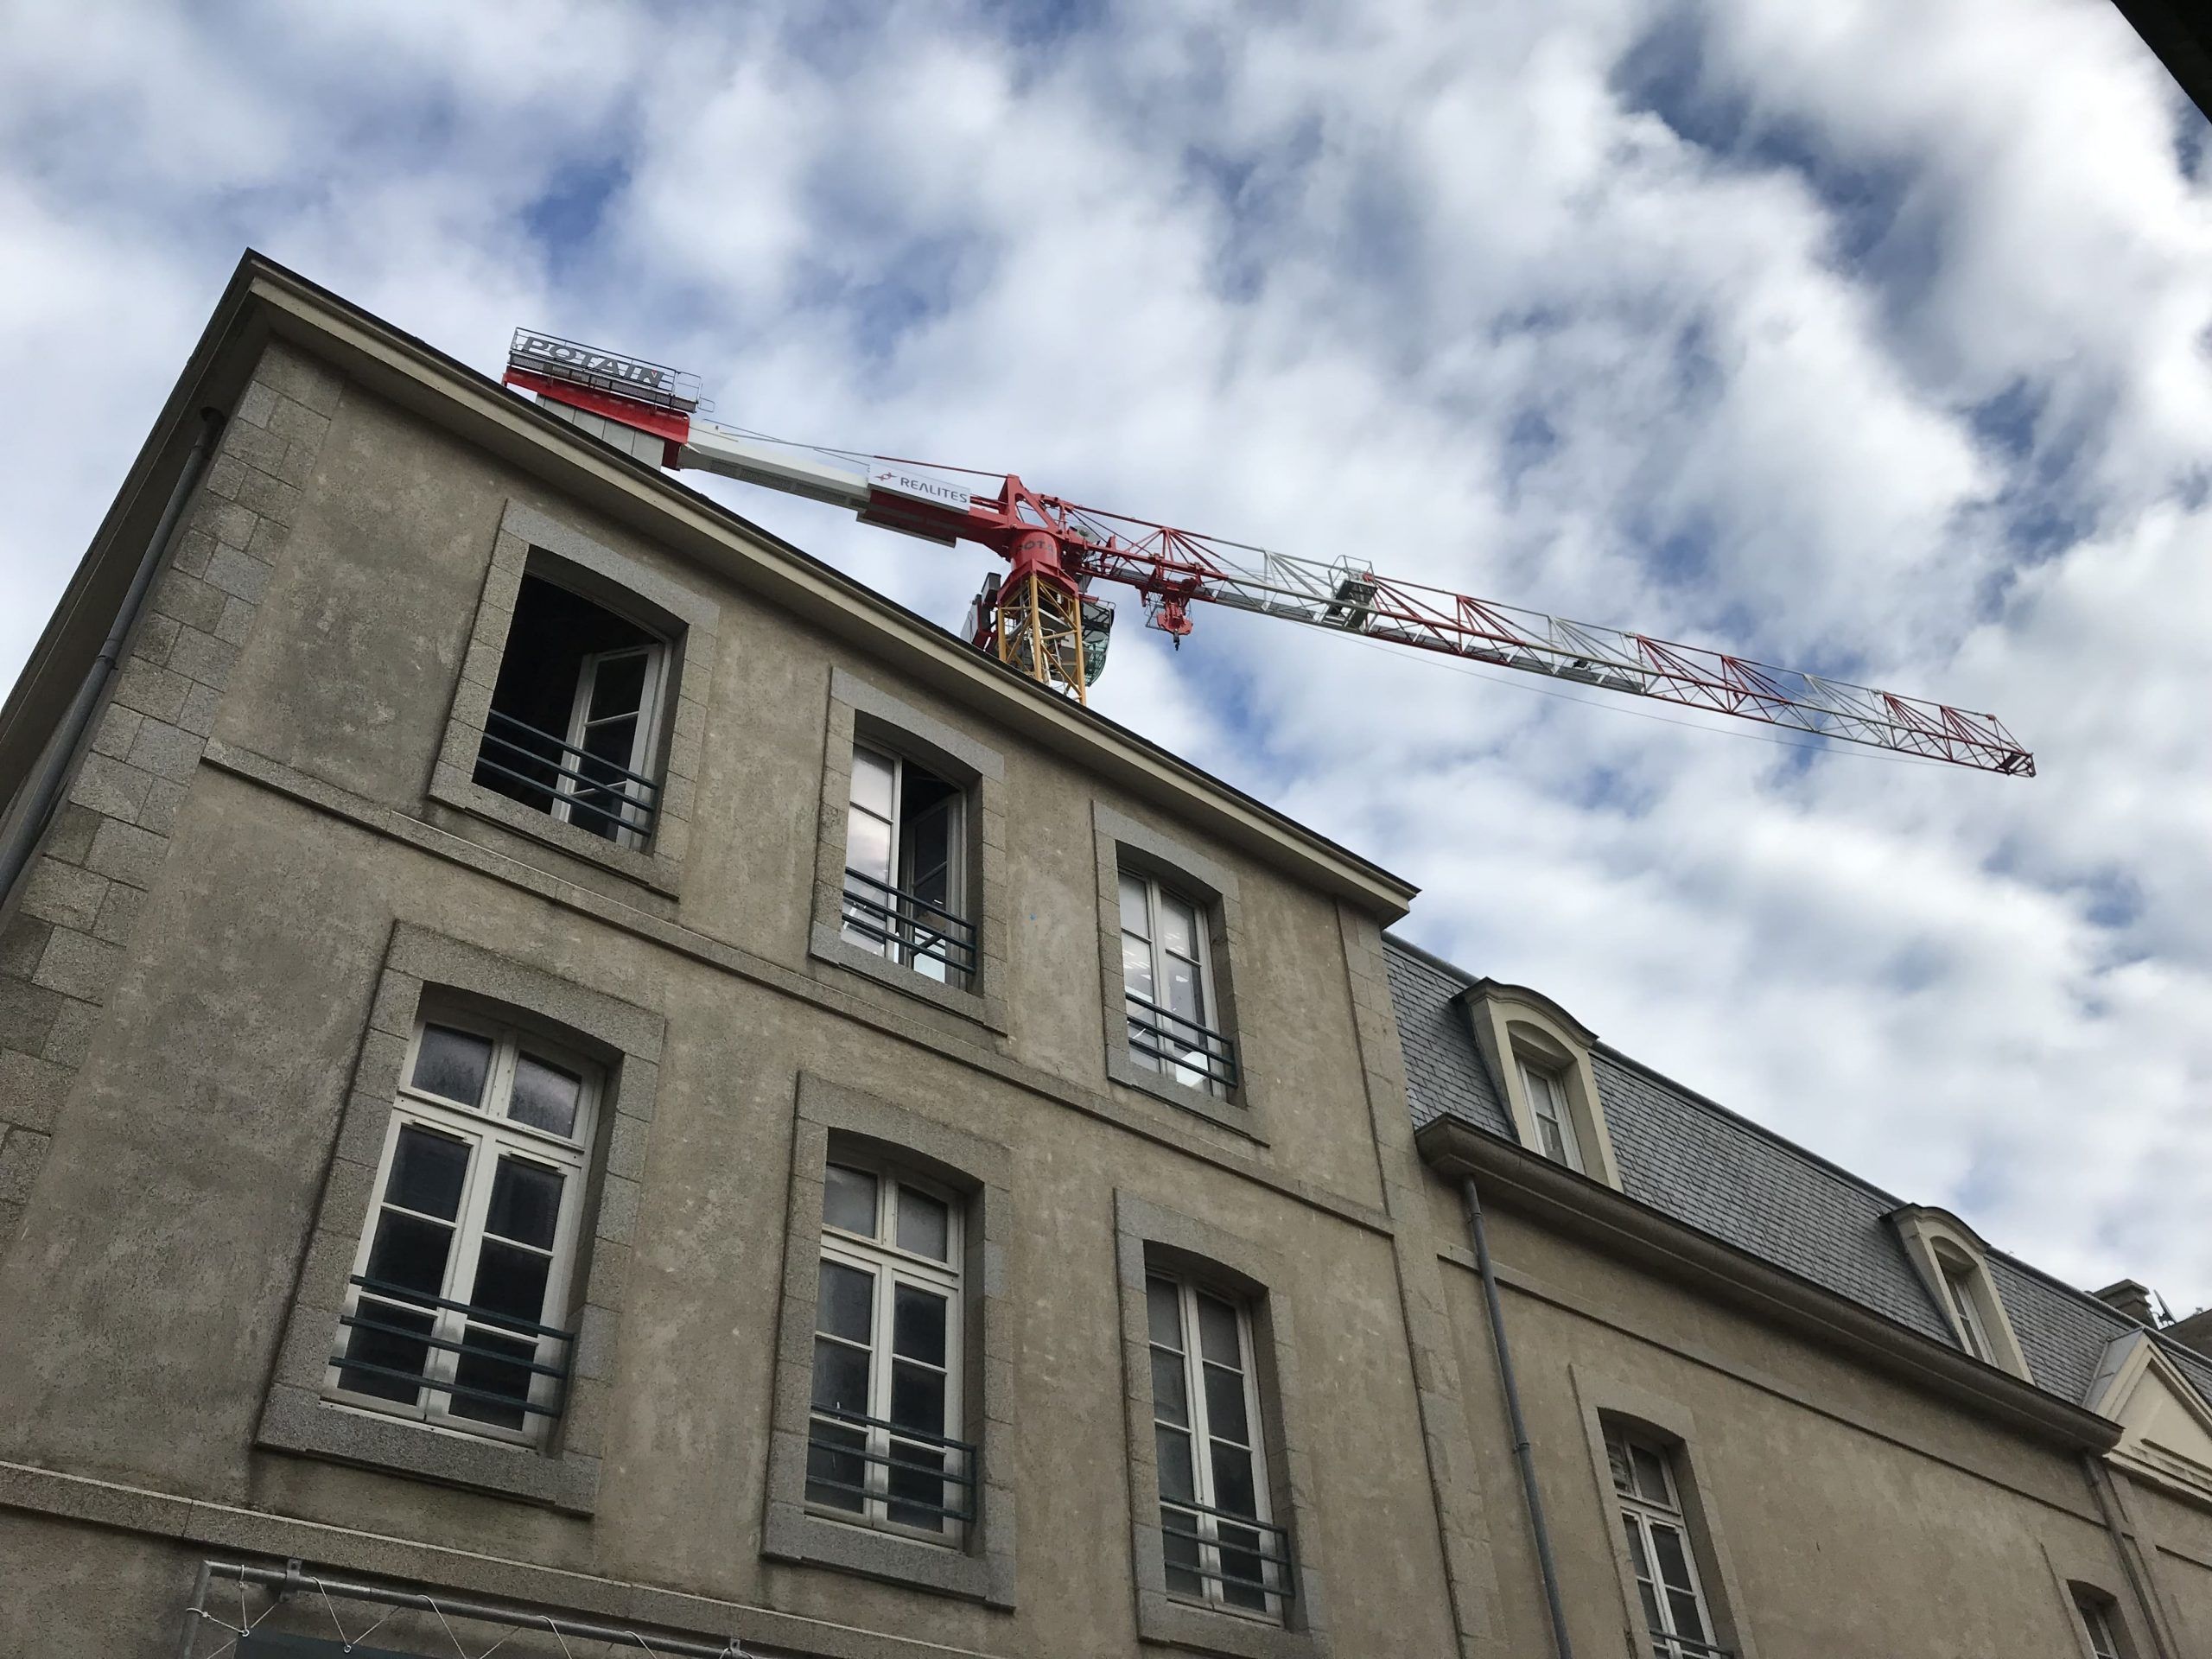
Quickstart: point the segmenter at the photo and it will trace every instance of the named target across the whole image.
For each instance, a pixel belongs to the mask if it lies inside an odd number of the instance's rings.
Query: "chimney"
[[[2177,1321],[2165,1328],[2164,1334],[2212,1359],[2212,1309],[2199,1311]]]
[[[2139,1324],[2155,1327],[2158,1324],[2153,1310],[2154,1295],[2148,1287],[2132,1280],[2122,1280],[2094,1293],[2094,1296]]]

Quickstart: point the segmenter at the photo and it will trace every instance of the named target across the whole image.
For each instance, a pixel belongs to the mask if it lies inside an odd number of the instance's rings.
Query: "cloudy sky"
[[[785,435],[1020,474],[1052,492],[1196,528],[1997,711],[2038,755],[2036,782],[1800,747],[1643,703],[1579,703],[1369,643],[1221,613],[1177,653],[1126,607],[1103,709],[1421,883],[1411,938],[1477,970],[1543,987],[1620,1047],[1912,1199],[1961,1208],[1996,1243],[2083,1284],[2141,1276],[2183,1312],[2212,1300],[2212,174],[2205,127],[2106,0],[1359,0],[1359,3],[594,5],[582,3],[119,5],[10,0],[0,16],[0,435],[14,489],[0,528],[0,674],[15,672],[242,248],[250,244],[486,370],[522,321],[698,369],[723,418]],[[715,493],[919,609],[954,624],[987,564],[734,485]]]

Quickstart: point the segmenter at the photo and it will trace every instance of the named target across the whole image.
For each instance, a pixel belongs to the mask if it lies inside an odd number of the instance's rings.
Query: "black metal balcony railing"
[[[501,710],[490,709],[476,764],[478,772],[489,772],[526,791],[525,802],[551,813],[563,802],[570,818],[594,833],[610,838],[626,830],[642,839],[650,836],[657,811],[660,785],[656,780],[600,757]]]
[[[1653,1645],[1654,1659],[1736,1659],[1736,1650],[1684,1637],[1652,1630],[1648,1632]]]
[[[976,967],[976,931],[973,925],[946,909],[855,869],[845,870],[844,925],[892,949],[909,965],[917,958],[934,961],[960,976],[972,976]]]
[[[1128,1043],[1133,1050],[1157,1059],[1165,1068],[1198,1071],[1210,1082],[1231,1091],[1238,1085],[1239,1070],[1235,1042],[1224,1034],[1166,1008],[1131,991],[1124,994],[1128,1007]]]
[[[812,1407],[808,1447],[830,1456],[850,1458],[918,1477],[922,1484],[950,1484],[960,1489],[957,1505],[947,1505],[892,1489],[893,1478],[887,1476],[884,1488],[842,1480],[817,1471],[811,1455],[806,1477],[808,1487],[823,1487],[885,1503],[893,1509],[921,1510],[958,1522],[971,1522],[976,1518],[975,1499],[979,1471],[977,1448],[969,1443],[910,1428],[884,1420],[822,1406]],[[876,1452],[867,1436],[858,1444],[822,1436],[822,1420],[861,1431],[882,1430],[893,1444],[894,1451]],[[954,1454],[942,1467],[895,1456],[895,1447],[899,1442]]]
[[[1161,1529],[1167,1537],[1192,1541],[1198,1547],[1197,1560],[1170,1560],[1166,1564],[1168,1571],[1215,1580],[1225,1586],[1288,1600],[1295,1594],[1287,1529],[1251,1516],[1181,1500],[1162,1498]],[[1205,1548],[1216,1550],[1222,1567],[1210,1569],[1203,1565]],[[1231,1561],[1251,1566],[1250,1571],[1230,1571]],[[1189,1528],[1170,1524],[1171,1518],[1188,1518]],[[1205,1531],[1205,1519],[1212,1521],[1213,1533]]]
[[[546,1364],[468,1338],[481,1325],[493,1338],[517,1341],[553,1338],[572,1353],[575,1333],[498,1311],[357,1274],[349,1281],[361,1291],[353,1313],[340,1315],[340,1326],[378,1333],[426,1350],[421,1367],[410,1370],[346,1354],[333,1354],[328,1363],[340,1369],[341,1383],[349,1372],[384,1377],[497,1408],[554,1419],[560,1414],[569,1373],[566,1364]],[[430,1375],[429,1351],[455,1353],[462,1362],[474,1357],[502,1372],[526,1378],[546,1376],[556,1382],[551,1403],[540,1403],[527,1397],[528,1382],[520,1393],[474,1386]],[[461,1338],[454,1339],[372,1316],[388,1309],[397,1313],[429,1313],[438,1310],[458,1312],[466,1318]]]

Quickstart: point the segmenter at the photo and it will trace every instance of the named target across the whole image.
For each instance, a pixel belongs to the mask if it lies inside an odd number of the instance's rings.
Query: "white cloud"
[[[955,0],[886,9],[868,28],[816,10],[420,3],[373,9],[238,4],[109,27],[62,6],[11,8],[0,29],[0,345],[39,394],[1,415],[10,453],[43,487],[0,526],[0,665],[20,661],[245,241],[484,366],[522,321],[634,346],[706,372],[724,418],[796,435],[1016,470],[1076,499],[1517,601],[1827,668],[2005,714],[2044,763],[2033,785],[1843,755],[1824,760],[1549,697],[1354,642],[1223,614],[1174,654],[1127,604],[1102,708],[1425,884],[1414,934],[1477,969],[1544,985],[1623,1047],[1915,1198],[1963,1203],[1992,1236],[2079,1281],[2145,1276],[2182,1305],[2212,1299],[2204,1103],[2212,1095],[2211,757],[2203,433],[2212,429],[2212,192],[2178,170],[2171,89],[2103,0],[1889,0],[1815,12],[1769,3],[1246,7],[1165,3],[1068,47],[1007,42]],[[724,499],[931,615],[956,623],[983,567],[807,505],[715,485]],[[597,227],[582,244],[547,243],[546,224]]]

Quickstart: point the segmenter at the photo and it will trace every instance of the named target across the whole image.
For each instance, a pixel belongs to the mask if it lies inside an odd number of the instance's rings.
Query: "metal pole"
[[[177,1659],[192,1659],[199,1624],[201,1619],[210,1584],[212,1563],[203,1560],[200,1567],[192,1600],[185,1614],[177,1649]]]
[[[1547,1601],[1554,1647],[1558,1659],[1572,1659],[1573,1651],[1529,1436],[1520,1402],[1496,1276],[1487,1243],[1484,1217],[1476,1182],[1471,1174],[1462,1179],[1462,1197],[1469,1218],[1471,1240],[1483,1288],[1514,1449]]]
[[[202,424],[105,639],[24,791],[24,808],[10,826],[0,846],[0,904],[4,904],[29,864],[58,801],[77,748],[90,723],[188,499],[204,467],[213,440],[225,422],[220,410],[202,410]]]
[[[655,1637],[649,1646],[638,1631],[460,1598],[440,1597],[378,1585],[322,1577],[309,1572],[210,1560],[200,1568],[202,1596],[211,1576],[277,1589],[312,1587],[330,1597],[419,1610],[535,1630],[540,1629],[580,1640],[631,1644],[637,1651],[691,1659],[765,1659],[765,1656],[751,1654],[733,1637],[716,1647],[679,1637]]]

